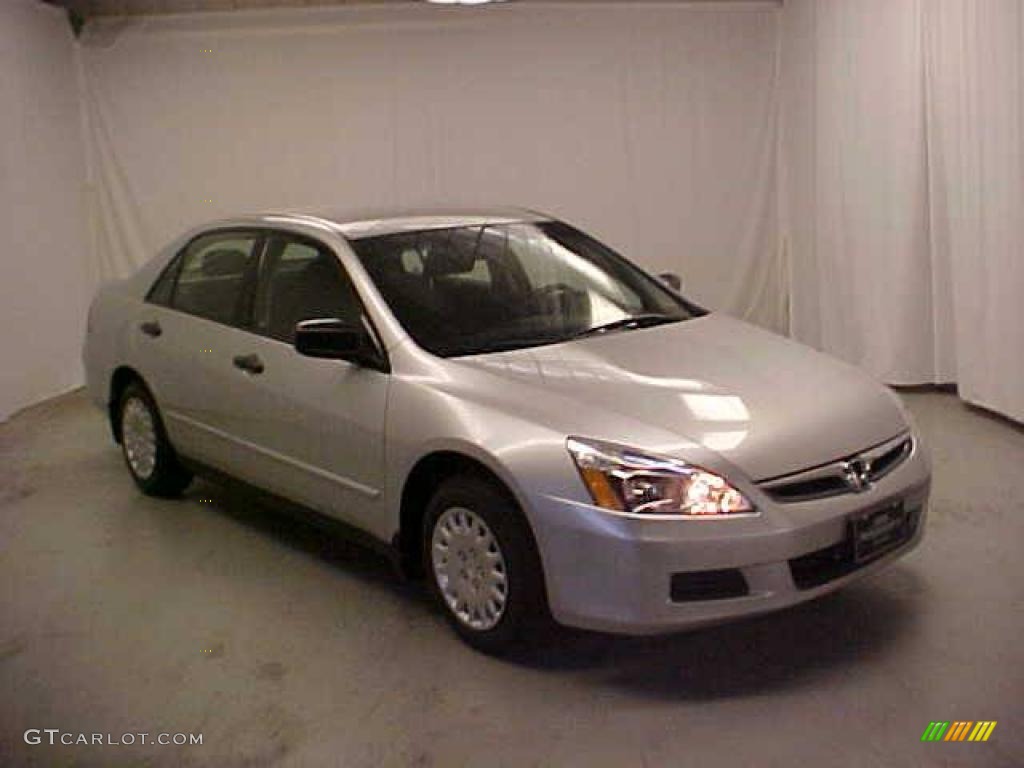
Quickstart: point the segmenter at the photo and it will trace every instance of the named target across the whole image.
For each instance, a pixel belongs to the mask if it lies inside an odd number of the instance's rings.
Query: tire
[[[486,479],[472,475],[459,475],[445,481],[431,498],[425,514],[423,537],[423,558],[431,590],[457,634],[471,647],[490,655],[502,655],[515,648],[530,645],[545,635],[552,625],[547,604],[541,563],[530,529],[520,510],[504,491]],[[467,595],[473,597],[473,603],[459,601]]]
[[[137,380],[126,386],[121,395],[118,407],[119,430],[123,455],[130,473],[137,486],[147,495],[159,497],[175,497],[180,495],[192,480],[192,474],[181,466],[167,436],[156,404],[146,388]]]

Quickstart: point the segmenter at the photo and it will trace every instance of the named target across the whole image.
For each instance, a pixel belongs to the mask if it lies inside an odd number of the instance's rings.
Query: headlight
[[[596,505],[611,510],[650,515],[676,515],[684,517],[718,517],[754,513],[754,507],[746,497],[719,475],[677,459],[647,455],[628,447],[570,436],[566,445]]]

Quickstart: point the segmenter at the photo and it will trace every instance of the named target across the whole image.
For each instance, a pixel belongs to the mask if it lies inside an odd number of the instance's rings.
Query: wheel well
[[[115,441],[119,444],[121,440],[120,420],[118,416],[118,405],[124,390],[132,381],[137,381],[145,387],[145,383],[141,376],[134,370],[126,366],[121,366],[115,370],[111,379],[110,393],[108,401],[108,410],[111,430]]]
[[[444,451],[428,455],[418,461],[406,480],[401,496],[399,545],[402,569],[408,577],[420,577],[423,573],[421,534],[426,507],[437,488],[448,479],[456,475],[474,475],[483,479],[505,494],[515,506],[519,506],[513,494],[504,482],[489,468],[477,460],[458,452]]]

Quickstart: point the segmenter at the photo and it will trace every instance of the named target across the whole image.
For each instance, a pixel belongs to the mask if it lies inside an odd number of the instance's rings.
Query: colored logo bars
[[[929,723],[921,737],[921,742],[950,741],[975,741],[979,742],[988,741],[998,721],[955,721],[951,723],[947,721],[934,721]]]

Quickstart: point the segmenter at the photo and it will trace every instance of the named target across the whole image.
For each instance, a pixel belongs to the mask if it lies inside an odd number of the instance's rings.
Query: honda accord
[[[106,413],[134,482],[148,495],[178,496],[197,472],[229,477],[354,531],[392,555],[407,575],[423,575],[454,628],[472,646],[495,654],[530,638],[547,622],[629,634],[669,632],[780,609],[824,594],[892,563],[921,539],[930,482],[928,458],[897,396],[862,372],[800,344],[692,303],[672,275],[652,276],[580,230],[548,216],[520,210],[358,215],[263,214],[218,221],[185,233],[130,277],[102,286],[90,309],[84,354],[89,392]]]

